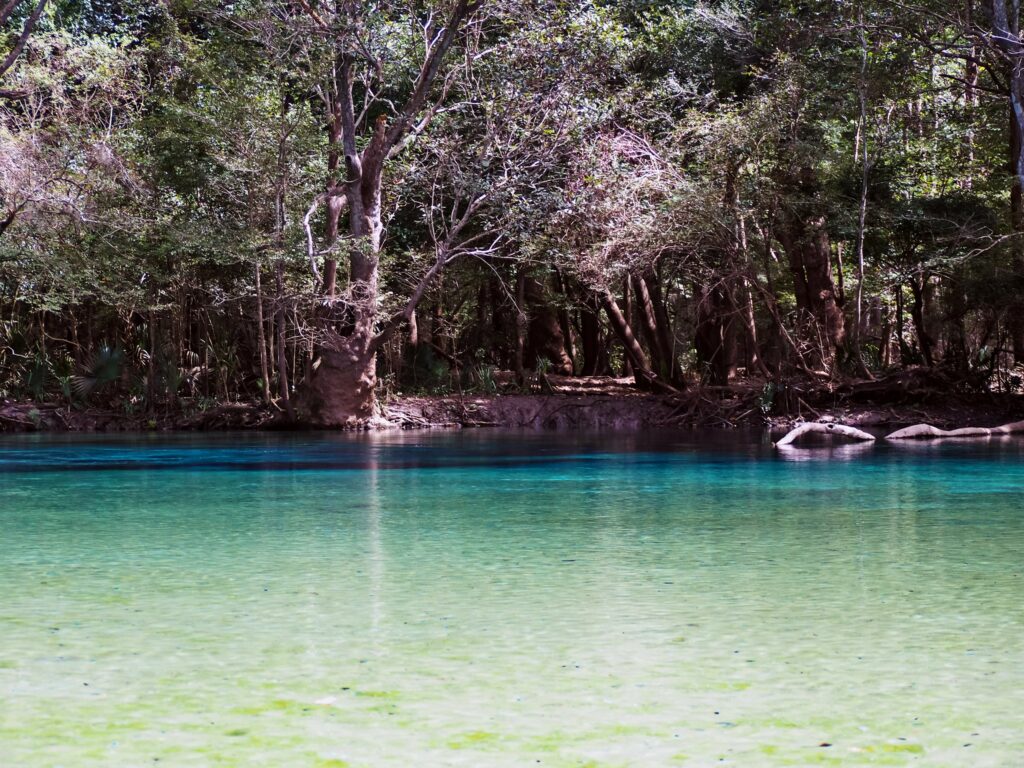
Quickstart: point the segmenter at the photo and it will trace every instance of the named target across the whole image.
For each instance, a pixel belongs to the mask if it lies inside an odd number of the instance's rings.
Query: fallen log
[[[840,386],[833,392],[827,392],[829,402],[837,395],[846,400],[853,402],[872,402],[879,403],[902,402],[919,400],[937,392],[947,392],[955,383],[947,374],[934,368],[916,367],[874,380],[853,382]]]
[[[789,445],[799,438],[807,434],[815,433],[842,436],[856,441],[873,442],[876,438],[872,435],[862,430],[845,425],[833,423],[809,422],[796,427],[775,443],[775,447],[784,447]]]
[[[967,427],[950,430],[943,430],[928,424],[920,424],[898,430],[886,436],[886,440],[923,439],[946,438],[950,437],[964,438],[986,437],[1024,433],[1024,420],[992,428],[974,427]]]

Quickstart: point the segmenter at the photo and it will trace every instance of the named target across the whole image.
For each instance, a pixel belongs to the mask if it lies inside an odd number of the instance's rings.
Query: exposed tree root
[[[921,439],[927,439],[953,437],[963,438],[986,437],[1011,434],[1024,432],[1024,421],[1020,421],[992,428],[976,427],[967,427],[950,430],[943,430],[928,424],[920,424],[898,430],[886,436],[886,440]]]
[[[975,438],[1008,435],[1020,433],[1024,433],[1024,421],[1019,421],[992,428],[978,427],[967,427],[950,430],[943,430],[928,424],[920,424],[895,431],[886,436],[886,440],[930,439],[939,438]],[[877,439],[872,435],[862,430],[842,424],[814,422],[802,424],[793,429],[774,445],[780,448],[788,446],[806,434],[819,434],[838,435],[854,440],[866,442],[873,442]]]
[[[832,423],[811,422],[803,424],[793,429],[775,444],[776,447],[786,447],[802,436],[813,433],[833,435],[837,435],[858,441],[873,442],[876,438],[871,434],[859,429],[845,425]]]

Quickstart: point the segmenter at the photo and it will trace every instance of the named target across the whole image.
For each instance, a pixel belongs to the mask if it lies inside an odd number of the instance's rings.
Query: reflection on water
[[[831,461],[848,461],[863,457],[876,449],[875,444],[870,442],[847,442],[839,440],[822,444],[791,444],[775,447],[779,457],[789,461],[820,461],[824,459]]]
[[[16,766],[260,765],[275,766],[886,765],[1013,766],[1024,752],[1023,441],[838,445],[776,453],[763,436],[680,433],[609,436],[470,432],[453,434],[3,439],[0,449],[0,764]]]

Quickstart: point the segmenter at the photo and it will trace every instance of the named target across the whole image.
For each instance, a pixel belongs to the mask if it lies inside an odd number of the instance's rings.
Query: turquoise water
[[[1024,441],[793,451],[780,456],[756,436],[691,434],[608,437],[470,432],[456,434],[163,436],[150,438],[7,438],[0,440],[0,766],[775,766],[842,765],[1020,766],[1024,759]]]

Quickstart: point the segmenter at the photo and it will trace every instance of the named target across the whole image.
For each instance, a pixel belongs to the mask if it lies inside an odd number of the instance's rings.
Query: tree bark
[[[609,318],[612,328],[623,344],[626,357],[630,363],[635,382],[643,388],[659,390],[676,394],[678,390],[660,379],[652,369],[645,353],[637,340],[627,319],[610,289],[606,288],[599,293],[601,302]]]
[[[859,33],[861,45],[861,61],[860,80],[858,89],[860,114],[859,119],[859,131],[861,138],[862,159],[861,164],[861,184],[858,214],[858,224],[856,242],[857,278],[853,332],[851,336],[851,346],[858,367],[864,375],[868,373],[861,354],[862,337],[864,332],[863,303],[865,272],[865,261],[864,256],[869,187],[871,165],[868,136],[868,49],[862,11],[859,21]]]
[[[582,376],[594,376],[603,372],[601,368],[601,338],[599,313],[600,309],[600,299],[592,291],[584,298],[580,311],[580,332],[583,357]]]
[[[654,312],[658,342],[663,359],[668,361],[667,369],[665,374],[668,379],[677,384],[681,384],[683,380],[681,367],[676,356],[672,327],[662,290],[661,280],[656,269],[652,267],[646,274],[645,279]]]
[[[147,406],[149,410],[153,409],[155,405],[157,397],[157,371],[156,367],[157,355],[157,339],[156,316],[154,310],[150,308],[147,314],[147,321],[149,341],[149,357],[147,363]]]
[[[328,255],[324,265],[324,294],[332,299],[336,294],[337,284],[337,258],[334,252],[338,242],[340,218],[344,205],[344,199],[336,193],[341,182],[338,178],[338,173],[341,166],[342,118],[336,71],[327,103],[327,131],[328,137],[326,194],[327,200],[324,233],[324,245]]]
[[[515,374],[517,382],[522,386],[525,382],[525,358],[526,338],[528,326],[528,321],[526,313],[526,275],[521,270],[516,279],[516,333],[515,356]]]
[[[552,372],[562,375],[571,375],[573,370],[572,361],[566,351],[566,342],[557,311],[552,305],[551,297],[543,284],[535,278],[527,276],[524,282],[524,297],[528,313],[525,366],[531,368],[535,368],[539,359],[544,358],[550,363]]]
[[[780,241],[785,249],[794,284],[797,306],[804,316],[822,331],[827,348],[822,350],[822,364],[830,364],[836,356],[840,354],[846,339],[844,318],[840,299],[831,273],[831,250],[823,216],[815,216],[805,221],[791,214],[787,216],[779,232]]]
[[[656,278],[649,272],[644,275],[633,275],[632,283],[636,299],[637,313],[640,319],[641,328],[649,350],[653,369],[667,381],[674,381],[675,367],[671,348],[666,330],[660,326],[651,287],[657,284]]]
[[[282,260],[278,260],[275,265],[276,292],[275,323],[279,397],[290,421],[295,419],[295,412],[291,400],[288,373],[287,353],[285,329],[284,286],[284,269]]]
[[[256,301],[257,340],[259,351],[260,368],[262,383],[262,394],[264,403],[269,404],[271,400],[270,379],[264,318],[263,296],[261,282],[261,268],[258,262],[255,266],[255,279]]]
[[[733,323],[734,303],[726,285],[720,282],[718,284],[696,288],[700,297],[698,303],[694,342],[699,361],[707,367],[711,382],[716,385],[726,385],[735,372],[735,349]]]
[[[921,355],[926,365],[933,366],[934,362],[933,350],[934,346],[934,340],[928,330],[925,312],[926,303],[925,298],[925,291],[927,290],[929,277],[927,272],[923,272],[912,279],[910,284],[913,298],[910,311],[918,341]]]
[[[1005,0],[992,0],[993,41],[1005,57],[1009,90],[1010,142],[1010,166],[1013,180],[1011,191],[1011,224],[1015,237],[1011,240],[1015,272],[1019,275],[1024,274],[1024,59],[1024,47],[1020,35],[1020,2],[1011,2],[1012,16],[1008,11]],[[1024,363],[1024,299],[1018,299],[1011,307],[1009,323],[1014,356],[1016,363]],[[1018,297],[1024,292],[1024,281],[1018,277],[1015,287]]]
[[[633,338],[631,327],[633,320],[633,309],[631,285],[628,277],[624,280],[623,291],[623,311],[624,327],[628,332],[628,337]],[[634,370],[631,352],[626,350],[624,356],[622,371],[624,377],[634,376]],[[620,339],[626,344],[626,334],[620,334]],[[613,328],[616,321],[612,320]],[[637,344],[638,350],[642,348]]]
[[[576,364],[576,351],[573,339],[573,333],[568,306],[569,298],[564,279],[560,270],[556,267],[553,271],[553,275],[556,291],[559,297],[559,304],[557,312],[559,326],[563,337],[565,354],[567,355],[569,364],[569,374],[575,372]]]
[[[743,304],[741,312],[748,341],[750,346],[748,362],[750,367],[756,368],[765,378],[770,378],[772,374],[762,357],[759,345],[753,297],[748,278],[744,277],[741,282],[742,288]]]

